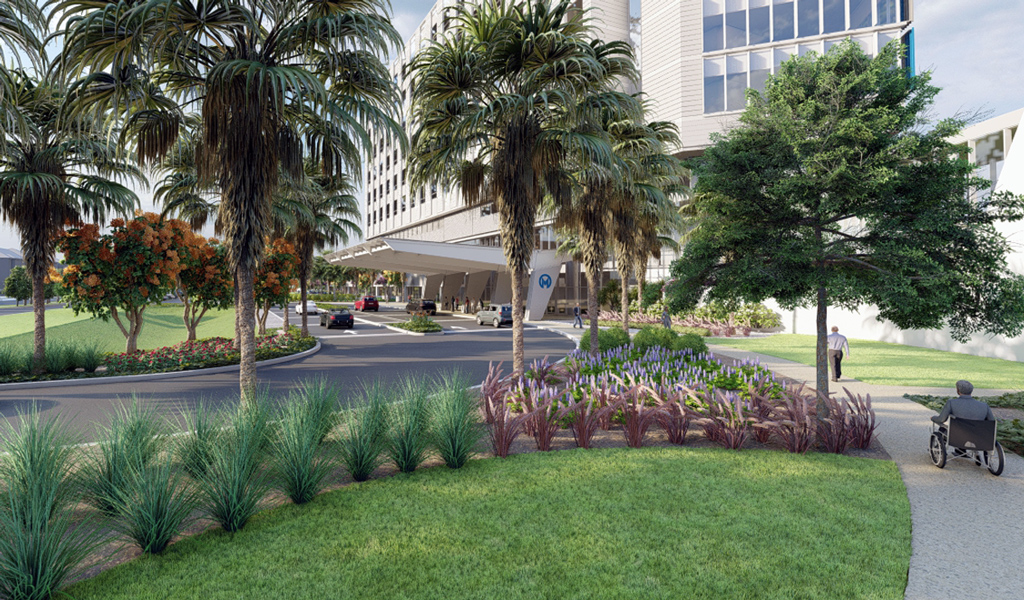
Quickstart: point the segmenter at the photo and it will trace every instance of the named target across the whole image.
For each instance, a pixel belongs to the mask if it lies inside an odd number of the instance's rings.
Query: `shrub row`
[[[339,388],[323,379],[304,381],[276,411],[266,393],[259,394],[232,413],[218,413],[202,405],[187,418],[187,429],[183,434],[135,399],[115,413],[99,432],[99,445],[83,448],[64,419],[44,420],[37,411],[22,416],[19,428],[3,422],[0,462],[0,598],[43,600],[56,595],[64,584],[81,572],[84,559],[113,535],[152,555],[161,552],[197,518],[208,518],[230,533],[241,529],[263,507],[270,490],[278,490],[296,504],[306,504],[341,475],[340,464],[356,482],[366,480],[382,462],[392,462],[400,471],[411,472],[435,453],[450,468],[460,468],[475,454],[484,435],[476,401],[462,376],[451,374],[433,382],[410,379],[397,386],[376,383],[366,386],[362,395],[339,411]],[[80,498],[95,510],[83,516],[75,511]]]
[[[659,347],[679,351],[688,349],[698,353],[707,352],[707,346],[701,335],[691,332],[680,334],[674,329],[667,329],[663,327],[644,327],[631,338],[627,332],[618,327],[612,327],[605,329],[600,329],[598,333],[598,351],[602,352],[631,344],[642,352],[650,348]],[[586,329],[578,345],[580,350],[590,350],[590,330]]]
[[[424,315],[412,315],[409,321],[399,323],[391,324],[391,326],[414,332],[425,333],[431,333],[440,332],[443,330],[442,326],[430,318]]]
[[[333,293],[329,294],[319,293],[307,294],[307,300],[318,302],[352,302],[359,298],[360,296],[356,294],[344,293]],[[300,293],[291,293],[289,296],[290,301],[300,301]]]
[[[104,353],[100,352],[96,343],[69,342],[61,340],[48,340],[46,344],[45,359],[45,372],[51,375],[59,375],[81,369],[89,374],[102,364]],[[9,343],[0,343],[0,382],[29,376],[32,371],[32,351],[30,347]]]

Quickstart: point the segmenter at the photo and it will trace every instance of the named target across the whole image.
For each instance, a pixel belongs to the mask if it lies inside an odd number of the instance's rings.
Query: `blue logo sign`
[[[538,281],[539,285],[542,289],[546,289],[552,287],[552,279],[550,275],[544,274],[540,276]]]

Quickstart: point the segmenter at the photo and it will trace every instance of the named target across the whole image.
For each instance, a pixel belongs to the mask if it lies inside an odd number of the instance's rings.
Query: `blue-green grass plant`
[[[113,495],[106,500],[114,507],[111,528],[135,544],[143,552],[149,554],[160,554],[180,532],[194,519],[193,515],[197,500],[194,484],[174,465],[170,455],[153,461],[149,466],[133,469],[130,475],[130,484],[124,489],[112,489]]]
[[[158,417],[152,407],[145,406],[134,395],[130,403],[120,406],[111,417],[109,426],[100,429],[97,437],[101,440],[97,452],[87,464],[83,477],[83,485],[86,499],[97,508],[109,516],[115,515],[115,506],[110,500],[129,491],[134,471],[146,468],[166,446],[168,440],[166,423]]]
[[[302,402],[309,417],[311,426],[315,426],[318,433],[318,441],[323,442],[339,423],[339,406],[340,388],[325,377],[313,377],[301,381],[298,388],[297,400]]]
[[[387,435],[387,403],[390,393],[383,383],[378,381],[364,386],[360,404],[352,402],[342,414],[343,432],[339,440],[338,452],[342,463],[355,481],[359,482],[367,480],[382,462],[382,456]]]
[[[233,417],[231,425],[211,446],[210,459],[206,472],[199,482],[201,510],[210,518],[218,523],[225,531],[234,532],[241,530],[252,516],[260,510],[262,502],[270,486],[269,476],[263,464],[270,444],[270,420],[264,394],[259,393],[246,404],[241,406]]]
[[[75,515],[74,445],[77,439],[59,419],[43,419],[36,410],[22,416],[18,430],[5,422],[0,466],[3,487],[0,493],[0,598],[24,600],[46,600],[57,594],[61,587],[80,572],[82,563],[99,542],[98,531],[90,517],[80,518]]]
[[[479,451],[480,444],[485,434],[485,430],[480,417],[479,403],[471,392],[465,375],[457,370],[440,377],[431,405],[431,429],[433,445],[447,466],[454,469],[460,468]]]
[[[49,340],[46,344],[45,361],[45,365],[47,373],[56,374],[63,373],[73,369],[77,366],[78,358],[77,347],[72,343],[68,343],[62,340]]]
[[[430,402],[430,390],[426,381],[421,378],[410,377],[397,387],[396,397],[386,399],[388,404],[387,419],[387,432],[385,442],[385,453],[390,461],[394,463],[399,472],[413,472],[429,455],[430,439],[428,406]]]
[[[184,411],[185,430],[182,434],[176,437],[174,451],[179,462],[186,473],[195,480],[199,480],[205,475],[212,458],[212,449],[224,431],[225,423],[220,414],[213,410],[204,402],[200,401],[193,412]]]
[[[336,467],[336,452],[326,438],[332,429],[333,411],[328,413],[323,410],[332,404],[325,402],[326,395],[317,391],[326,391],[323,386],[316,385],[312,389],[305,387],[291,397],[284,409],[279,422],[272,452],[276,486],[296,504],[303,504],[313,499],[323,488]],[[332,390],[331,394],[335,400],[337,396]]]
[[[32,355],[31,350],[27,347],[16,344],[8,343],[2,343],[0,346],[0,377],[9,377],[21,373],[26,373],[30,371]]]

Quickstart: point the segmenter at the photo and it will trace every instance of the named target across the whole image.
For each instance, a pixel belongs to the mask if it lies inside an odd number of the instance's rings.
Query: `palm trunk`
[[[236,274],[238,283],[236,287],[238,298],[236,315],[237,323],[237,335],[239,339],[240,359],[239,379],[241,400],[245,406],[255,398],[257,383],[255,360],[255,303],[253,286],[254,282],[254,274],[252,269],[240,268]]]
[[[599,310],[597,296],[597,288],[600,282],[601,268],[595,270],[588,268],[586,273],[588,282],[587,304],[588,308],[588,316],[590,336],[590,346],[589,351],[592,356],[596,356],[599,351],[599,340],[598,317]]]
[[[827,407],[822,401],[822,397],[829,394],[829,385],[827,347],[827,317],[826,290],[823,286],[818,288],[817,297],[817,311],[816,320],[817,332],[816,355],[816,386],[819,394],[818,407],[820,417],[827,417]]]
[[[308,323],[308,317],[306,309],[307,291],[307,283],[305,277],[300,277],[300,306],[303,308],[301,316],[301,335],[306,338],[309,334]]]
[[[621,264],[618,268],[621,283],[620,288],[620,306],[623,331],[629,332],[629,299],[628,295],[629,289],[629,271],[627,267],[625,270]]]
[[[45,275],[41,273],[35,273],[32,279],[32,286],[34,325],[32,372],[39,375],[45,371]]]
[[[523,271],[514,267],[511,269],[512,289],[513,344],[513,377],[521,377],[525,372],[524,320],[524,313],[522,287],[524,275]]]
[[[239,277],[237,271],[233,275],[234,284],[233,289],[234,295],[235,317],[235,326],[234,347],[236,350],[240,350],[241,344],[241,331],[242,327],[241,318],[240,293],[239,288]]]

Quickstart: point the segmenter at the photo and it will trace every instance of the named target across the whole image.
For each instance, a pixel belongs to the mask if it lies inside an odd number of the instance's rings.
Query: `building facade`
[[[870,54],[891,40],[900,39],[909,46],[908,61],[913,58],[912,0],[646,0],[641,3],[642,36],[637,51],[641,59],[642,91],[653,107],[652,120],[676,122],[682,139],[681,158],[699,155],[710,143],[710,133],[731,127],[744,105],[746,88],[762,89],[768,76],[787,58],[812,52],[823,52],[842,39],[853,38]],[[406,283],[407,295],[443,299],[455,297],[477,301],[508,302],[512,296],[500,251],[499,222],[491,204],[466,208],[459,191],[438,184],[412,188],[403,150],[397,142],[381,135],[376,138],[364,180],[364,229],[367,242],[330,255],[329,260],[356,266],[402,270],[410,274]],[[558,242],[550,222],[539,221],[535,237],[535,258],[527,297],[527,319],[540,319],[546,314],[569,314],[576,301],[586,302],[586,281],[576,264],[556,252]],[[411,135],[411,65],[417,52],[452,29],[450,11],[460,0],[439,0],[409,39],[400,57],[391,64],[391,74],[401,90],[403,125]],[[602,38],[631,42],[630,0],[576,0],[577,7],[587,10]],[[666,279],[673,254],[667,250],[649,263],[648,280]],[[494,256],[492,268],[482,271],[488,264],[477,259]],[[615,276],[609,262],[604,281]],[[423,254],[437,256],[435,261],[421,261]],[[406,254],[415,246],[416,256]]]

